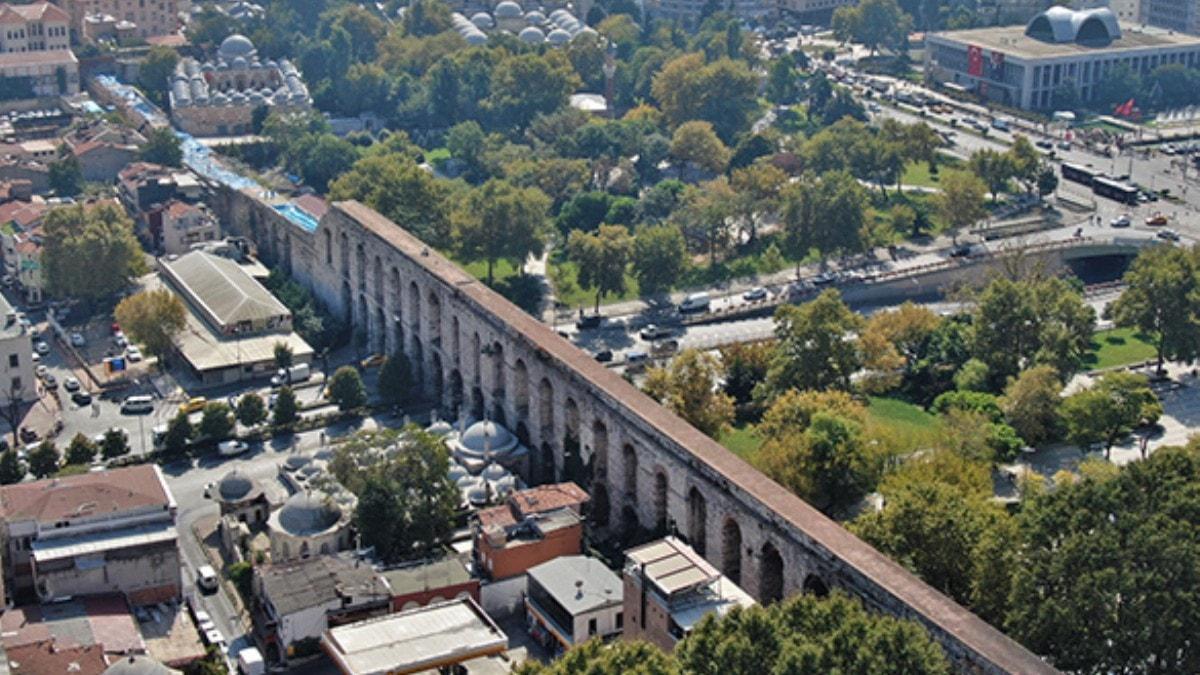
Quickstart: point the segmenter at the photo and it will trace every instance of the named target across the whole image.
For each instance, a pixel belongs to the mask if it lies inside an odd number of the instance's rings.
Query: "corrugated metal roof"
[[[242,322],[263,322],[273,317],[290,316],[289,310],[256,280],[232,260],[200,251],[192,251],[173,261],[163,261],[163,267],[167,274],[209,318],[221,327],[234,326]]]
[[[169,542],[177,540],[177,533],[174,526],[166,522],[112,531],[100,532],[72,537],[41,539],[33,542],[31,546],[35,562],[43,562],[131,547]]]

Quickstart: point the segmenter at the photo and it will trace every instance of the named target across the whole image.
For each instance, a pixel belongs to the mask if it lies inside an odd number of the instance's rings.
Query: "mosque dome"
[[[491,29],[494,25],[494,21],[491,16],[484,12],[477,12],[470,18],[470,22],[478,28],[482,30]]]
[[[545,41],[545,35],[539,28],[532,26],[528,26],[520,31],[518,38],[523,42],[533,44],[541,43]]]
[[[516,439],[507,429],[489,420],[473,423],[460,437],[459,444],[467,451],[482,456],[487,452],[502,452],[510,449],[516,445]]]
[[[511,19],[520,18],[523,14],[521,6],[512,0],[504,0],[495,6],[494,14],[497,18],[504,19]]]
[[[290,497],[275,515],[279,528],[290,535],[301,537],[321,533],[336,524],[342,517],[341,509],[323,494],[318,492],[299,493]]]
[[[571,40],[571,35],[567,31],[560,28],[556,28],[547,35],[546,40],[553,45],[563,45]]]
[[[253,479],[236,469],[226,474],[218,483],[217,490],[222,501],[229,502],[241,501],[249,497],[256,487]]]
[[[218,55],[224,60],[231,61],[235,58],[240,57],[247,59],[253,57],[256,53],[256,49],[253,43],[246,36],[239,34],[234,34],[227,37],[221,44],[218,50]]]

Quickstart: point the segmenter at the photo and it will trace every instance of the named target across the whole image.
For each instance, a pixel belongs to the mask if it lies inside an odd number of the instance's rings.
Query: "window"
[[[615,619],[615,626],[616,630],[620,631],[623,627],[623,612],[617,612]]]
[[[9,368],[15,368],[19,367],[19,354],[9,354]]]
[[[594,617],[588,620],[588,636],[594,636],[597,632],[597,621]]]
[[[15,392],[19,392],[23,389],[22,382],[20,377],[12,377],[10,391]]]

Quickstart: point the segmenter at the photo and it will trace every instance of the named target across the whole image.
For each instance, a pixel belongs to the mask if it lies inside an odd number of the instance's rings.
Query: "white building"
[[[158,604],[181,596],[181,567],[175,524],[178,509],[159,467],[155,463],[92,473],[11,485],[0,488],[0,503],[2,507],[6,581],[12,593],[33,592],[43,603],[78,595],[123,593],[132,605]]]
[[[271,514],[267,522],[272,560],[280,562],[331,554],[351,547],[350,522],[354,504],[352,495],[345,492],[339,494],[340,501],[332,496],[318,492],[304,492],[293,495],[278,510]]]
[[[1010,26],[953,31],[926,36],[926,75],[929,80],[966,89],[987,100],[1024,109],[1048,109],[1054,106],[1054,91],[1064,86],[1073,87],[1082,101],[1092,100],[1095,85],[1116,67],[1125,65],[1143,76],[1162,64],[1182,64],[1189,67],[1200,67],[1200,38],[1149,28],[1121,30],[1111,9],[1106,8],[1076,11],[1061,7],[1052,7],[1033,18],[1027,26]]]
[[[32,357],[32,344],[29,332],[17,319],[15,310],[4,297],[0,295],[0,313],[3,317],[0,327],[0,366],[3,370],[0,376],[0,405],[8,405],[18,401],[25,402],[37,399],[36,382]]]
[[[621,579],[599,560],[580,555],[559,557],[532,568],[527,572],[527,595],[525,604],[535,637],[567,649],[595,637],[607,638],[620,634],[623,628],[623,593]]]

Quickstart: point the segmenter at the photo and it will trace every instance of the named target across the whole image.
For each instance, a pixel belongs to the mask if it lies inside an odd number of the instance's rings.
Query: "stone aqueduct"
[[[1034,654],[929,586],[649,398],[618,376],[380,214],[357,202],[336,202],[312,233],[299,228],[251,194],[225,190],[213,202],[225,220],[257,243],[261,257],[286,269],[334,309],[350,317],[372,352],[405,351],[419,375],[426,394],[449,410],[462,409],[503,421],[531,450],[534,479],[583,478],[593,497],[594,521],[616,536],[638,527],[655,532],[674,528],[696,549],[759,600],[767,602],[798,593],[842,587],[879,610],[920,620],[942,644],[961,672],[1014,673],[1056,672]]]

